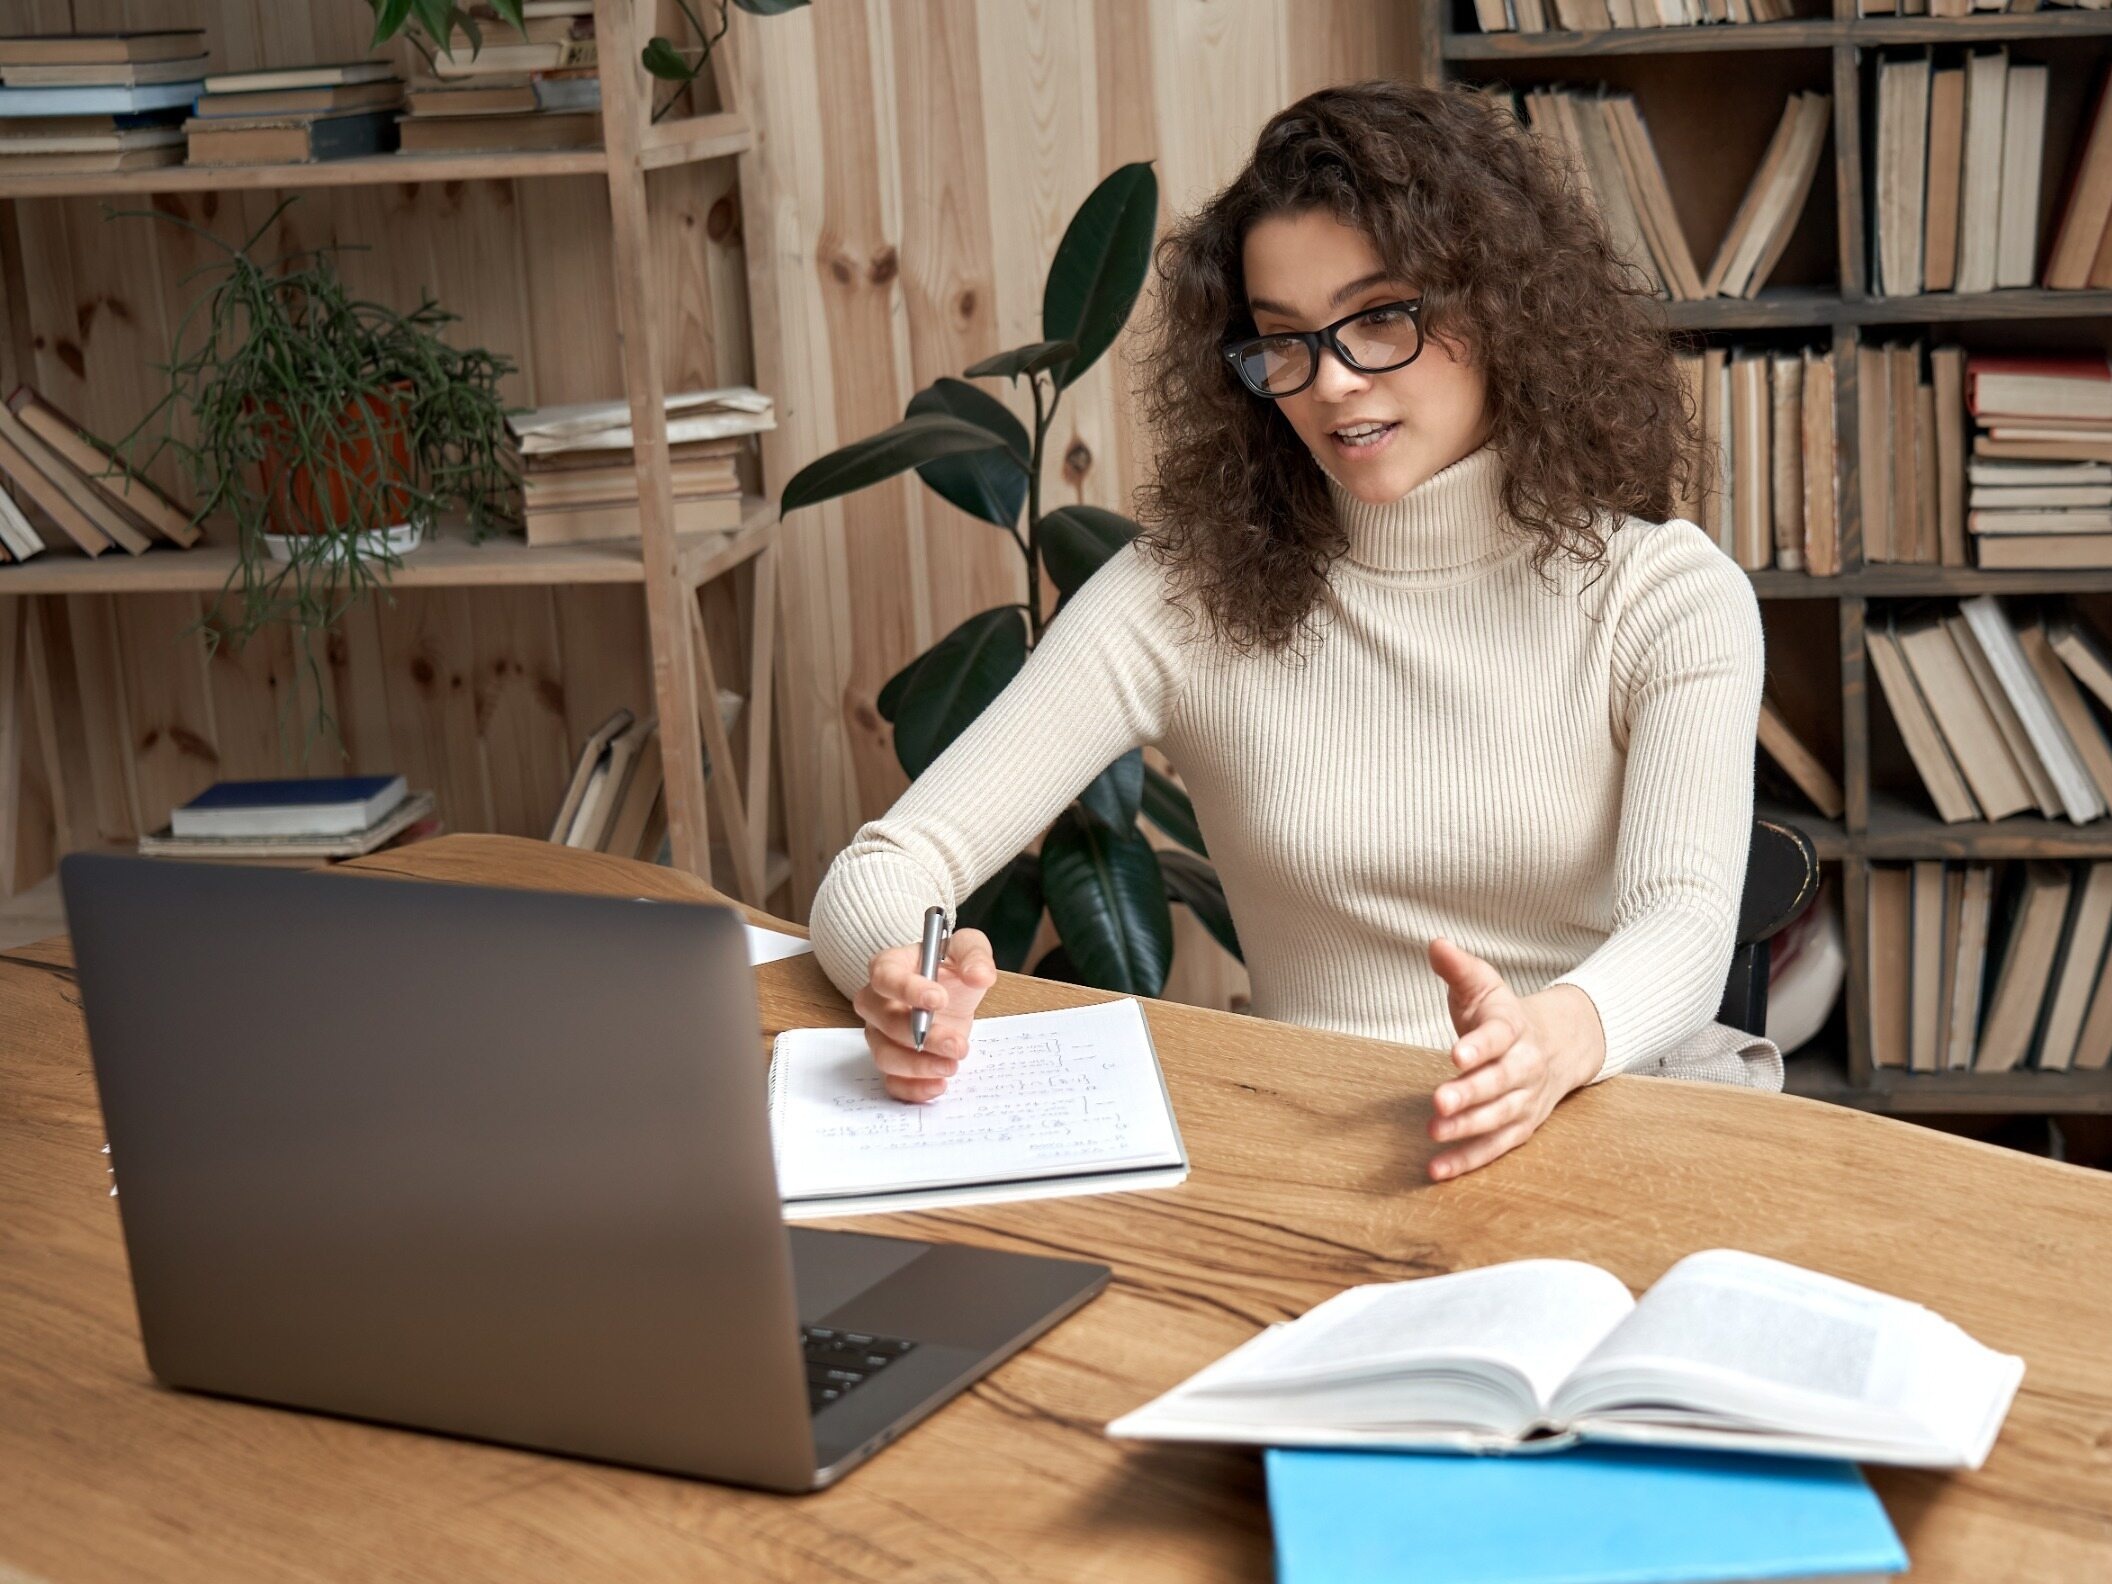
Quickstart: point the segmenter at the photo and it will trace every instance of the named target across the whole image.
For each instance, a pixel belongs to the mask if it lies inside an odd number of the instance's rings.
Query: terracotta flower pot
[[[315,457],[294,462],[288,455],[296,450],[292,420],[277,406],[263,408],[258,419],[263,435],[262,480],[274,531],[287,536],[343,532],[355,524],[355,512],[379,490],[385,511],[380,520],[358,524],[365,529],[383,529],[405,520],[413,497],[408,483],[414,476],[408,437],[407,409],[410,386],[406,381],[392,391],[361,397],[372,423],[357,417],[357,404],[347,403],[345,435],[322,446]]]

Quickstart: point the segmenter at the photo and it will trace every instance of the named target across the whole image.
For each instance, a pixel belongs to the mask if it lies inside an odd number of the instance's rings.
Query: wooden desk
[[[152,1385],[142,1360],[65,943],[0,956],[0,1580],[742,1580],[1019,1581],[1266,1580],[1271,1559],[1257,1458],[1241,1451],[1127,1448],[1100,1428],[1254,1332],[1348,1286],[1531,1256],[1586,1257],[1640,1290],[1686,1252],[1723,1244],[1781,1257],[1926,1302],[2029,1368],[1992,1460],[1975,1476],[1873,1472],[1922,1583],[2112,1578],[2112,1179],[1814,1102],[1649,1079],[1618,1079],[1571,1099],[1526,1149],[1452,1184],[1425,1182],[1427,1100],[1441,1060],[1431,1053],[1162,1003],[1148,1009],[1195,1168],[1179,1190],[907,1216],[859,1225],[1110,1261],[1112,1290],[827,1494],[788,1499],[167,1391]],[[501,838],[445,837],[364,867],[457,880],[680,897],[711,895],[688,875]],[[765,1028],[850,1019],[809,956],[759,971]],[[988,998],[991,1013],[1093,999],[1093,993],[1007,976]]]

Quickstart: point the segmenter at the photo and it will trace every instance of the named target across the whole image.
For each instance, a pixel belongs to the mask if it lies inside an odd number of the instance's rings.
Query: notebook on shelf
[[[1986,1458],[2021,1380],[2023,1360],[1991,1350],[1925,1307],[1751,1253],[1713,1249],[1681,1259],[1638,1301],[1614,1275],[1581,1261],[1523,1260],[1414,1281],[1353,1287],[1290,1323],[1272,1326],[1153,1402],[1107,1426],[1111,1436],[1158,1440],[1467,1451],[1552,1450],[1583,1440],[1820,1457],[1937,1468],[1978,1468]]]
[[[409,796],[363,831],[341,836],[294,835],[270,837],[182,837],[167,829],[139,838],[138,851],[147,856],[217,861],[309,863],[363,856],[400,840],[416,840],[439,832],[433,793],[420,791]]]
[[[1904,1571],[1909,1560],[1881,1504],[1855,1466],[1847,1462],[1595,1447],[1550,1457],[1464,1458],[1428,1454],[1276,1449],[1264,1454],[1279,1584],[1670,1584],[1726,1584],[1735,1580],[1879,1580]]]
[[[860,1028],[787,1029],[774,1043],[768,1092],[778,1179],[786,1219],[928,1209],[943,1206],[1171,1186],[1187,1177],[1187,1159],[1146,1020],[1134,997],[1077,1007],[975,1020],[968,1054],[941,1098],[921,1105],[897,1101],[888,1095]]]

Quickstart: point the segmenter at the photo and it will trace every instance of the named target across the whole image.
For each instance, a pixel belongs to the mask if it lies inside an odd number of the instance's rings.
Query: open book
[[[922,1105],[889,1097],[860,1028],[788,1029],[774,1041],[770,1081],[770,1110],[779,1188],[787,1220],[1173,1185],[1185,1179],[1188,1165],[1146,1021],[1135,998],[1064,1009],[975,1020],[969,1050],[943,1096]]]
[[[1638,1302],[1611,1273],[1573,1260],[1524,1260],[1405,1283],[1352,1287],[1291,1323],[1273,1326],[1153,1402],[1109,1425],[1109,1434],[1143,1439],[1497,1451],[1550,1449],[1584,1439],[1819,1456],[1938,1468],[1981,1466],[2022,1378],[2023,1360],[1992,1351],[1925,1307],[1767,1258],[1715,1249],[1681,1259]]]

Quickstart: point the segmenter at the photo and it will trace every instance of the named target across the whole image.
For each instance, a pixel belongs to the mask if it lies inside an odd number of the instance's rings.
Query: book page
[[[1350,1383],[1371,1397],[1370,1380],[1424,1369],[1434,1373],[1471,1373],[1479,1363],[1522,1379],[1532,1400],[1520,1407],[1537,1411],[1559,1384],[1633,1309],[1634,1301],[1621,1281],[1593,1265],[1561,1260],[1525,1260],[1400,1283],[1353,1287],[1276,1332],[1270,1346],[1250,1356],[1247,1367],[1192,1383],[1198,1393],[1241,1394],[1308,1393],[1334,1383]],[[1388,1393],[1392,1413],[1411,1400],[1404,1390]]]
[[[1668,1271],[1555,1395],[1556,1412],[1579,1419],[1595,1415],[1848,1438],[1863,1444],[1942,1450],[1962,1459],[1984,1456],[2021,1376],[2021,1360],[1995,1353],[1925,1307],[1778,1261],[1727,1249],[1691,1255]]]
[[[1133,998],[1080,1007],[975,1020],[968,1053],[943,1096],[922,1105],[890,1098],[860,1029],[789,1030],[776,1041],[771,1074],[771,1115],[781,1197],[789,1201],[981,1184],[1000,1184],[1186,1163],[1143,1011]]]

